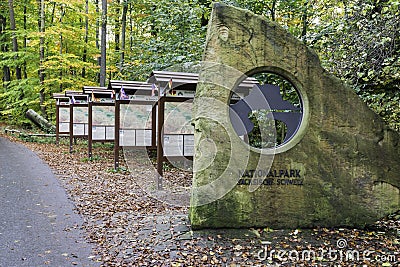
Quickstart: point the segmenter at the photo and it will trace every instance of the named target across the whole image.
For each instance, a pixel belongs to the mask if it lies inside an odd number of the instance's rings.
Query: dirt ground
[[[136,163],[131,161],[129,169],[123,162],[117,172],[113,170],[113,149],[111,144],[95,144],[93,152],[93,160],[89,160],[87,153],[87,142],[80,139],[74,147],[74,153],[70,154],[67,140],[61,140],[59,145],[54,144],[54,138],[22,138],[15,135],[7,134],[2,130],[1,135],[14,141],[22,143],[41,157],[53,170],[76,207],[76,211],[85,219],[84,228],[87,239],[95,245],[94,260],[100,262],[102,266],[400,266],[400,213],[393,214],[363,229],[329,228],[278,230],[269,228],[257,229],[241,229],[231,230],[225,229],[193,231],[187,218],[188,208],[168,205],[148,196],[137,182],[141,179],[152,179],[152,170],[138,158]],[[173,167],[168,167],[164,177],[172,183],[191,185],[191,172],[181,171]]]

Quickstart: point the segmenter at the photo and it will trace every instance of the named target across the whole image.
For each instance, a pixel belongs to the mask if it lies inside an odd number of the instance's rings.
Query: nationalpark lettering
[[[262,177],[267,178],[271,177],[288,178],[301,178],[300,173],[301,170],[293,169],[287,170],[267,170],[260,169],[258,170],[239,170],[239,176],[242,177],[249,177],[253,178]]]
[[[301,170],[295,169],[267,170],[259,169],[257,170],[239,170],[239,176],[241,177],[238,182],[238,185],[264,185],[268,186],[277,185],[303,185],[303,180],[300,174]]]

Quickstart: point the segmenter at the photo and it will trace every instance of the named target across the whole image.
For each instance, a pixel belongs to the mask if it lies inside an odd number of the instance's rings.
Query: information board
[[[121,119],[120,128],[119,135],[120,133],[120,146],[151,146],[152,132],[152,126],[151,113],[153,105],[150,102],[149,105],[137,104],[138,105],[132,104],[122,104],[120,107],[120,115]]]
[[[88,135],[88,107],[82,107],[76,106],[78,107],[73,107],[73,135],[76,136],[84,136]]]
[[[58,125],[59,129],[59,133],[69,133],[69,128],[70,114],[70,110],[69,106],[61,107],[60,105],[59,110],[59,120]]]
[[[192,102],[182,102],[178,103],[174,102],[166,102],[165,107],[164,137],[164,143],[163,147],[165,156],[193,156],[194,135],[194,129],[191,124],[192,114]]]
[[[114,140],[115,134],[114,126],[115,114],[114,112],[116,107],[112,106],[92,106],[92,140],[97,141],[106,140],[106,141],[110,140]]]

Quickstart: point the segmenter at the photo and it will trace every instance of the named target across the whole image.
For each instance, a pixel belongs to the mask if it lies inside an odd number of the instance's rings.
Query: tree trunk
[[[60,82],[59,87],[59,91],[62,92],[63,90],[63,80],[62,82],[63,76],[63,69],[61,66],[60,70],[60,74],[59,78]],[[61,32],[60,34],[60,48],[59,53],[61,58],[62,57],[63,51],[63,36]],[[61,8],[61,13],[59,21],[60,25],[60,29],[62,27],[63,19],[63,18],[65,14],[65,10],[63,6]]]
[[[89,0],[86,0],[85,13],[86,14],[85,19],[85,35],[84,39],[85,45],[84,43],[83,59],[82,57],[83,62],[87,62],[87,48],[88,44],[89,26],[88,18],[89,10]],[[82,69],[82,78],[85,78],[86,74],[86,69],[84,66]]]
[[[53,26],[54,24],[55,13],[56,7],[56,2],[53,2],[52,11],[51,13],[50,26]]]
[[[119,16],[120,12],[120,0],[115,0],[115,7],[116,5],[115,12],[115,31],[114,35],[115,45],[115,51],[118,53],[120,50],[120,34],[121,28]]]
[[[126,0],[123,0],[123,6],[121,22],[122,26],[121,31],[121,49],[120,66],[120,72],[121,72],[123,67],[125,55],[126,39],[126,19],[128,7],[128,2],[127,4]]]
[[[99,0],[97,0],[95,1],[96,11],[96,18],[97,16],[96,23],[96,48],[100,50],[100,20],[98,18],[100,17]],[[100,60],[99,61],[100,63]]]
[[[38,72],[40,85],[39,97],[41,110],[42,115],[46,118],[47,118],[47,113],[45,105],[45,98],[44,77],[44,71],[43,67],[44,59],[44,46],[45,38],[44,40],[45,24],[45,17],[44,10],[45,6],[44,4],[44,0],[37,0],[38,1],[39,15],[39,32],[41,33],[39,47],[39,68]]]
[[[306,37],[308,25],[308,15],[309,1],[307,0],[304,4],[302,15],[302,30],[300,38],[305,44],[306,41]]]
[[[271,4],[271,7],[267,6],[267,7],[269,10],[271,14],[271,20],[274,21],[276,20],[276,8],[277,0],[273,0]]]
[[[0,32],[1,50],[3,52],[7,52],[8,50],[7,43],[3,34],[3,32],[6,28],[6,23],[7,25],[6,18],[0,14]],[[3,66],[3,83],[7,83],[7,82],[11,81],[11,75],[10,70],[8,66]],[[6,86],[6,85],[7,84],[3,85]]]
[[[156,19],[155,15],[152,15],[150,21],[151,21],[150,32],[151,36],[156,37],[158,35],[158,31],[159,31],[156,27],[156,23],[157,17]],[[157,9],[157,5],[154,4],[151,8],[151,12],[152,14],[156,14]]]
[[[101,27],[101,49],[100,70],[100,86],[103,87],[105,86],[106,76],[106,42],[107,38],[106,34],[107,24],[107,0],[102,0],[102,6]]]
[[[25,0],[23,9],[24,15],[24,23],[23,27],[25,32],[27,32],[27,6],[28,2],[29,1]],[[23,73],[24,79],[27,79],[27,63],[24,59],[23,68]],[[27,44],[27,39],[25,34],[24,36],[23,43],[23,47],[26,52]]]
[[[130,34],[130,38],[129,49],[132,50],[133,46],[133,17],[132,15],[133,5],[131,5],[129,11],[130,14],[129,19]]]
[[[100,32],[101,30],[100,25],[101,27],[100,23],[101,17],[100,13],[99,4],[99,0],[95,0],[96,10],[96,35],[95,39],[96,47],[97,50],[100,50]],[[100,67],[101,64],[101,59],[100,55],[97,59],[97,62]],[[100,71],[97,76],[98,80],[99,84],[100,82]]]
[[[10,28],[13,33],[11,34],[13,35],[12,40],[13,48],[13,52],[16,53],[18,52],[18,44],[16,34],[15,32],[16,28],[15,16],[14,11],[14,7],[13,0],[8,0],[10,17]],[[23,79],[22,78],[21,68],[20,67],[18,61],[18,57],[16,54],[14,58],[16,61],[16,78],[19,80]]]
[[[48,121],[33,110],[31,109],[29,109],[26,113],[26,117],[29,119],[33,122],[39,127],[43,130],[47,132],[55,132],[56,128],[55,126],[48,122]]]

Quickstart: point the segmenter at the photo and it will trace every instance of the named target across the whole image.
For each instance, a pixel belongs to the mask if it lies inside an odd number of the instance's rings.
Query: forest
[[[29,127],[29,122],[25,117],[26,110],[33,109],[51,121],[55,120],[55,106],[51,94],[68,90],[81,90],[83,86],[106,86],[109,79],[146,80],[152,70],[161,70],[173,65],[201,60],[212,2],[208,0],[9,0],[0,0],[0,58],[2,83],[0,89],[0,121],[21,126]],[[394,0],[223,0],[228,4],[244,8],[278,23],[310,47],[315,50],[327,70],[352,86],[358,95],[394,129],[400,132],[400,2]]]

